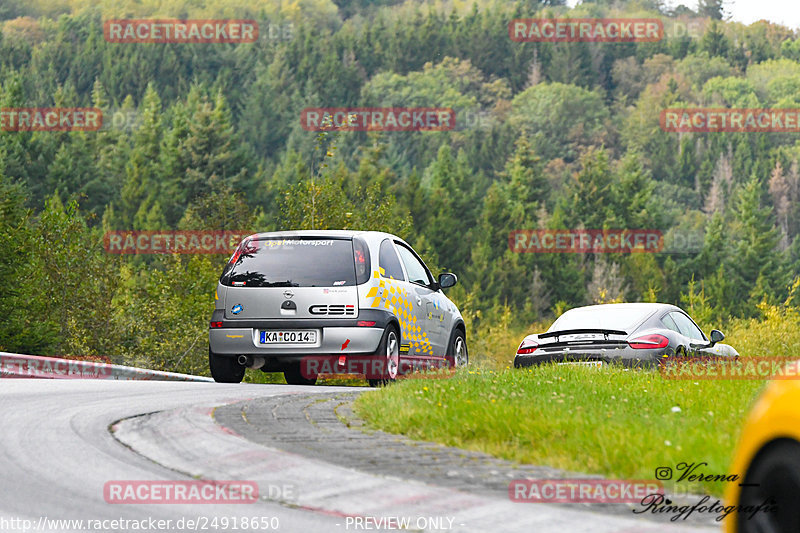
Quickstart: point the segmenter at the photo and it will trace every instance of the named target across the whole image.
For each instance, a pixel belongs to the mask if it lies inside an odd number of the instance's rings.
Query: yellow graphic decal
[[[391,278],[378,278],[379,274],[385,276],[385,269],[379,268],[374,274],[376,284],[369,288],[365,296],[372,301],[368,304],[372,308],[383,308],[391,311],[393,315],[397,318],[401,328],[401,339],[410,342],[406,346],[416,348],[417,353],[432,354],[432,348],[426,332],[422,332],[422,327],[413,311],[412,294],[404,288],[398,285],[398,281]],[[433,313],[428,313],[428,320],[433,320]],[[443,320],[443,316],[439,316],[439,320]]]

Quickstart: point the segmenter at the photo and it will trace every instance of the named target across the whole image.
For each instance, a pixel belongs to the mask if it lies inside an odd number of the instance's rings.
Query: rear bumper
[[[317,340],[316,344],[300,345],[261,345],[260,340],[260,332],[264,329],[296,329],[294,328],[218,328],[209,330],[209,341],[212,353],[223,355],[256,355],[264,357],[286,355],[297,356],[331,354],[365,354],[374,353],[377,349],[383,334],[383,329],[367,327],[316,327],[308,325],[301,329],[313,329],[317,331]]]
[[[374,354],[378,348],[385,328],[389,322],[389,314],[371,310],[362,310],[357,318],[345,319],[289,319],[241,320],[222,320],[221,310],[212,316],[212,321],[223,321],[223,328],[209,328],[209,341],[211,352],[220,355],[250,355],[268,358],[277,357],[300,357],[310,355],[329,355]],[[266,330],[300,330],[317,330],[317,343],[302,345],[265,345],[260,343],[260,332]],[[372,327],[358,326],[358,321],[375,321]]]
[[[670,348],[664,349],[644,349],[620,348],[609,350],[599,351],[567,352],[563,351],[546,353],[535,353],[522,355],[516,354],[514,360],[514,368],[521,368],[550,363],[591,361],[598,361],[610,364],[620,364],[627,367],[656,367],[665,355],[671,358]]]

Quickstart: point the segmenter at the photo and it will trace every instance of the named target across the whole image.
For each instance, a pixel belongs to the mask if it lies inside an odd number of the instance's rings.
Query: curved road
[[[498,460],[378,433],[366,434],[347,426],[356,423],[346,405],[359,389],[276,385],[223,385],[211,383],[140,382],[80,380],[0,380],[0,532],[29,531],[269,531],[306,532],[387,531],[518,531],[528,533],[657,533],[717,531],[703,524],[671,523],[664,517],[658,523],[620,510],[576,505],[522,504],[510,502],[503,488],[516,470]],[[198,480],[236,480],[258,484],[259,499],[249,503],[108,503],[104,487],[129,485],[129,481],[190,482]],[[546,469],[531,467],[527,474],[550,477]]]

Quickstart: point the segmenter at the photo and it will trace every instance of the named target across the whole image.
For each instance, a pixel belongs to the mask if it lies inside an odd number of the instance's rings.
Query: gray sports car
[[[725,336],[718,330],[712,330],[708,338],[683,309],[672,305],[656,303],[624,303],[596,305],[571,309],[560,316],[545,333],[528,335],[521,342],[514,358],[514,364],[516,368],[551,362],[563,364],[592,364],[619,363],[629,366],[650,366],[664,362],[671,357],[738,357],[738,352],[730,346],[721,343]]]

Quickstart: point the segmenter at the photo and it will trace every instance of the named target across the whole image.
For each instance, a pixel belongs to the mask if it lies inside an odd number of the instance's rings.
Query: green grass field
[[[483,452],[517,462],[547,465],[579,472],[596,473],[614,478],[633,479],[654,479],[654,469],[661,466],[675,467],[680,462],[708,462],[702,470],[707,473],[725,473],[743,421],[753,400],[765,383],[758,381],[690,381],[665,379],[656,371],[582,367],[547,366],[529,370],[469,371],[448,379],[409,379],[377,392],[362,395],[357,402],[357,412],[373,427],[415,438]],[[722,495],[722,483],[707,483],[703,488],[711,494]]]
[[[373,428],[479,451],[518,462],[544,465],[624,479],[654,479],[654,470],[662,465],[674,468],[680,462],[708,462],[702,469],[705,473],[726,474],[746,414],[766,382],[738,380],[666,380],[657,370],[627,370],[616,367],[598,368],[566,366],[549,366],[519,370],[510,368],[515,348],[525,333],[536,329],[516,330],[506,329],[474,341],[470,370],[449,379],[410,379],[359,398],[355,409]],[[790,309],[779,312],[767,309],[763,319],[734,321],[726,325],[727,341],[743,355],[797,357],[800,338],[797,313]],[[681,485],[682,490],[701,489],[713,495],[722,495],[723,483],[711,482],[700,487]]]

